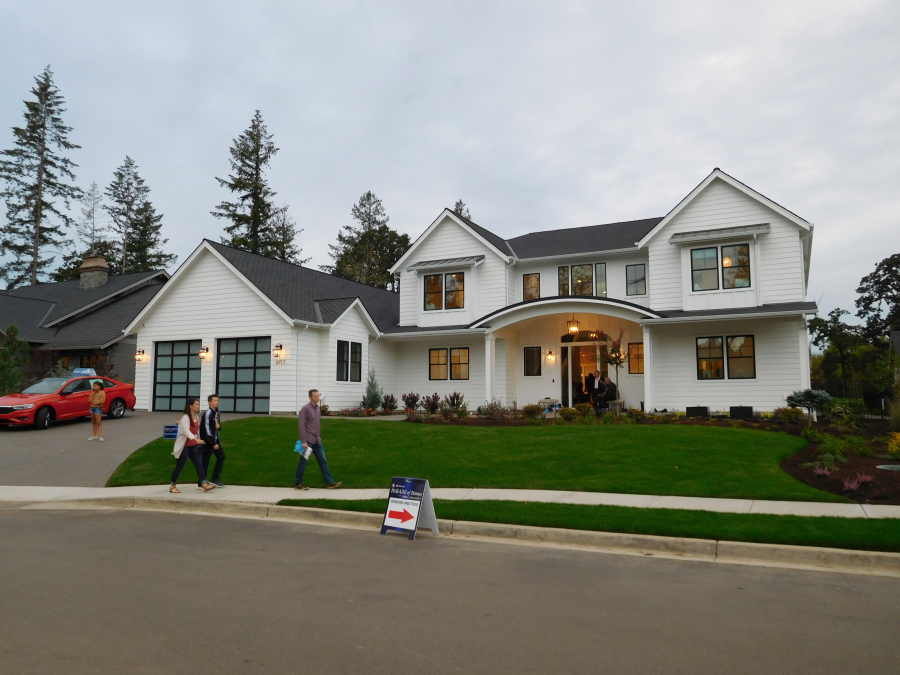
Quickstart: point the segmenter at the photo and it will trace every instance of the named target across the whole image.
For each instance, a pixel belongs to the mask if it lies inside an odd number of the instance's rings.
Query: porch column
[[[495,358],[495,336],[489,333],[485,335],[485,401],[490,402],[494,397],[494,382],[495,378],[494,374]]]
[[[648,412],[652,411],[653,407],[653,360],[652,337],[651,330],[647,325],[642,326],[643,336],[644,366],[644,394],[643,398],[644,402],[644,410]]]

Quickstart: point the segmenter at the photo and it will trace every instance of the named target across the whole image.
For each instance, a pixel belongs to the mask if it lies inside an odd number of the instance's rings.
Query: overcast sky
[[[900,1],[531,3],[517,2],[53,2],[0,0],[0,147],[9,148],[35,76],[49,63],[67,103],[79,183],[106,185],[127,154],[135,160],[163,217],[167,249],[184,260],[203,238],[219,239],[223,224],[208,213],[226,195],[213,178],[228,174],[228,148],[259,108],[280,149],[269,175],[273,187],[304,230],[299,241],[314,266],[330,263],[327,245],[350,219],[350,206],[368,189],[381,198],[395,228],[416,238],[444,208],[464,198],[475,221],[502,236],[664,215],[716,166],[816,224],[809,299],[820,300],[823,309],[852,308],[859,279],[900,247]]]

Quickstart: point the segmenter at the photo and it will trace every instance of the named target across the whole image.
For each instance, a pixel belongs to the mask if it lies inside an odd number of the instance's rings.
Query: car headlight
[[[33,404],[25,404],[13,406],[12,407],[13,410],[27,410],[32,408],[36,405],[32,403]]]

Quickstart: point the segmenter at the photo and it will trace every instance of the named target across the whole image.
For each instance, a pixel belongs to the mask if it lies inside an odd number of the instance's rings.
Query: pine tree
[[[150,191],[145,182],[137,173],[137,164],[127,155],[123,165],[116,169],[113,180],[106,189],[106,194],[111,203],[102,207],[109,214],[111,221],[110,229],[115,233],[116,244],[119,249],[119,268],[122,274],[130,271],[128,261],[130,244],[133,240],[131,233],[139,210],[146,201]]]
[[[277,211],[272,200],[276,193],[269,188],[265,174],[271,160],[278,151],[258,109],[248,129],[235,139],[230,150],[231,173],[227,179],[216,178],[220,186],[226,188],[238,198],[233,202],[223,201],[210,213],[214,216],[231,222],[224,227],[228,237],[222,237],[222,243],[255,253],[267,255],[271,228]]]
[[[395,231],[388,226],[389,219],[380,200],[368,190],[351,209],[351,214],[359,226],[345,225],[338,234],[338,243],[328,245],[334,264],[322,268],[339,277],[349,279],[377,287],[397,291],[397,286],[389,270],[410,245],[409,236]]]
[[[266,247],[266,255],[276,259],[300,265],[307,263],[311,258],[301,258],[302,248],[298,247],[295,242],[299,234],[303,232],[303,229],[297,229],[295,222],[288,212],[288,206],[278,208],[270,221],[270,231]]]
[[[29,344],[19,338],[19,328],[15,323],[11,323],[6,329],[0,347],[0,396],[20,391],[23,371],[28,362]]]
[[[81,147],[67,140],[71,129],[63,123],[64,99],[53,81],[53,74],[49,66],[35,79],[36,85],[31,91],[35,100],[25,102],[25,126],[13,128],[14,148],[0,152],[0,178],[5,184],[2,194],[7,208],[7,223],[3,229],[0,250],[13,256],[12,261],[4,265],[3,273],[10,288],[25,282],[36,285],[53,261],[53,255],[47,255],[48,250],[60,245],[64,236],[63,228],[72,222],[67,212],[72,201],[80,197],[73,170],[77,165],[61,153]]]
[[[138,206],[134,220],[128,234],[128,250],[130,251],[126,273],[161,270],[175,263],[177,255],[164,253],[163,247],[169,240],[161,238],[161,226],[162,214],[157,214],[151,203],[145,200]]]
[[[460,199],[456,203],[453,209],[453,212],[460,216],[471,220],[471,215],[467,206],[464,201]]]
[[[121,274],[119,263],[120,247],[115,243],[109,240],[98,240],[92,249],[80,249],[74,248],[64,254],[58,268],[50,277],[51,281],[59,282],[79,279],[79,268],[86,258],[95,256],[104,258],[107,262],[109,275]]]
[[[89,257],[93,257],[96,243],[102,242],[106,233],[106,229],[102,221],[102,206],[103,196],[97,183],[92,181],[89,190],[81,197],[81,219],[76,224],[76,232],[83,245],[87,248]]]

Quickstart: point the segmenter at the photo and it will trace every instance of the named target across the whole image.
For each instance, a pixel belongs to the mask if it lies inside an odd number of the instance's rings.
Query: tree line
[[[64,123],[65,101],[54,81],[49,65],[35,80],[31,100],[25,101],[24,126],[13,128],[13,148],[0,151],[0,196],[6,204],[6,221],[0,230],[0,275],[10,289],[26,284],[77,279],[79,266],[87,257],[105,257],[112,275],[163,269],[175,263],[178,256],[164,252],[167,241],[161,233],[163,215],[157,212],[150,199],[150,191],[131,156],[127,155],[104,190],[94,181],[85,191],[76,184],[75,169],[79,166],[68,156],[81,147],[70,140],[72,129]],[[210,213],[225,223],[222,243],[253,253],[295,264],[307,264],[297,240],[301,233],[286,204],[278,205],[266,174],[278,150],[260,112],[256,110],[247,129],[234,139],[229,152],[230,174],[215,181],[229,193]],[[343,225],[329,251],[332,263],[321,268],[335,276],[394,291],[399,289],[389,270],[410,245],[409,236],[392,229],[381,199],[367,190],[351,208],[353,224]],[[471,217],[465,202],[458,200],[453,210],[465,218]]]

